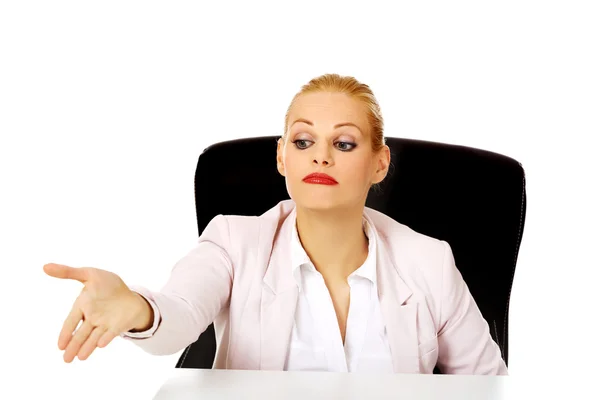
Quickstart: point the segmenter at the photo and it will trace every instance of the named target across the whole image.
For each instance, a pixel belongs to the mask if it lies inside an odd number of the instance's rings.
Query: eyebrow
[[[356,128],[362,133],[362,131],[356,124],[349,122],[345,122],[337,124],[333,127],[336,129],[340,127],[347,126],[352,126]],[[290,126],[294,125],[295,123],[300,122],[305,123],[311,126],[315,126],[314,125],[311,121],[301,118],[299,118],[294,121]]]

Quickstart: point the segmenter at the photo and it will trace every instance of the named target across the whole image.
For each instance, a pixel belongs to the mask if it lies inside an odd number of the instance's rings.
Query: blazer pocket
[[[419,356],[421,372],[424,373],[432,373],[437,363],[438,355],[438,341],[437,337],[434,337],[419,344]]]

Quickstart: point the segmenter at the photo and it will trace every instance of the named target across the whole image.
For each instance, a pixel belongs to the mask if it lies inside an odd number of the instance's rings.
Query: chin
[[[300,195],[291,193],[290,197],[293,200],[297,207],[310,210],[317,211],[323,211],[334,210],[344,208],[348,206],[341,199],[328,196],[322,196],[312,195],[305,193]]]

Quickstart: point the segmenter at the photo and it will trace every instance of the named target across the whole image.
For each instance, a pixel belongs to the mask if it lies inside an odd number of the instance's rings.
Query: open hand
[[[61,279],[77,280],[84,285],[64,323],[58,339],[58,346],[60,350],[65,350],[63,358],[65,362],[72,362],[76,355],[81,361],[87,359],[97,347],[102,348],[106,346],[119,334],[133,329],[138,326],[145,326],[152,313],[150,306],[143,298],[136,293],[131,291],[118,275],[108,271],[89,267],[75,268],[60,264],[51,263],[44,265],[44,272],[50,276]]]

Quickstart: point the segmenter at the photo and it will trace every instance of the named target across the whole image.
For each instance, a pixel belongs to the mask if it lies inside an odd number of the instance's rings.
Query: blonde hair
[[[293,98],[286,112],[285,117],[284,138],[287,132],[290,111],[296,99],[303,94],[326,91],[344,93],[362,102],[365,106],[371,134],[371,144],[374,152],[381,150],[385,145],[385,139],[383,133],[383,119],[379,104],[369,86],[360,82],[353,77],[349,76],[342,76],[338,74],[325,74],[310,80],[307,84],[303,85],[301,89]]]

